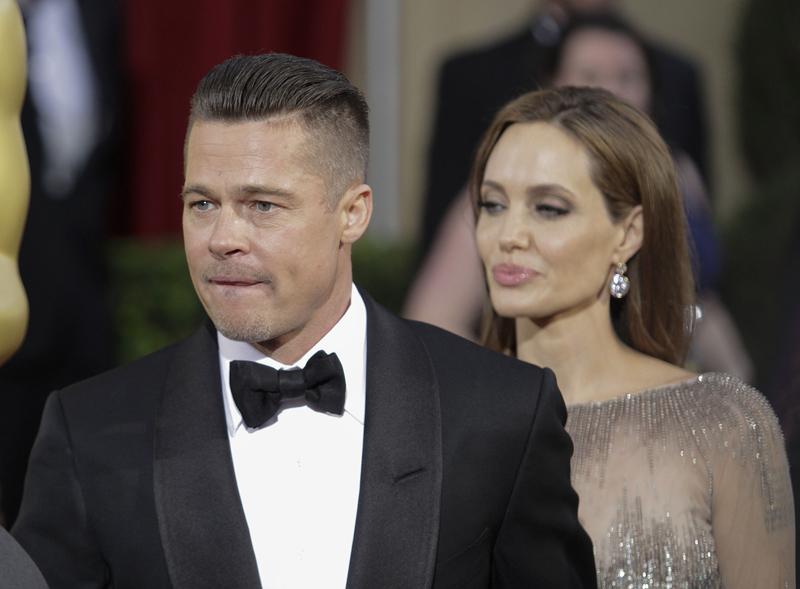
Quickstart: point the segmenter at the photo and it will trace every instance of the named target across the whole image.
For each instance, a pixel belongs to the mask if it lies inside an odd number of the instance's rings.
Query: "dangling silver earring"
[[[630,289],[630,279],[624,274],[627,270],[627,265],[624,263],[618,263],[614,271],[609,287],[611,296],[617,299],[622,299],[627,295]]]

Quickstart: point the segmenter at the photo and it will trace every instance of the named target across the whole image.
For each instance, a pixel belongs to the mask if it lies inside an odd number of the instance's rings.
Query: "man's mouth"
[[[247,279],[231,278],[217,278],[213,277],[206,280],[211,284],[221,286],[246,287],[261,284],[261,281],[256,281]]]

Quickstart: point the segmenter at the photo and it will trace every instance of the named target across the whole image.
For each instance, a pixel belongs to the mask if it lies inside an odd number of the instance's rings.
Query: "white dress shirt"
[[[301,367],[319,350],[336,353],[343,367],[346,381],[345,413],[341,416],[317,412],[304,405],[286,407],[261,428],[251,429],[244,424],[232,396],[229,384],[229,365],[232,360],[251,360],[276,368],[292,368],[265,356],[249,344],[228,339],[218,333],[222,386],[233,462],[240,496],[248,526],[263,589],[307,589],[344,588],[346,584],[359,495],[365,403],[366,312],[363,300],[353,285],[349,308],[335,326],[293,366]]]

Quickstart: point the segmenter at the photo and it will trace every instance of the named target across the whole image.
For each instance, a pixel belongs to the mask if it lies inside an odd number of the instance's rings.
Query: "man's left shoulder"
[[[366,304],[368,316],[384,329],[391,332],[402,332],[414,336],[402,339],[405,343],[417,342],[422,346],[436,373],[450,381],[471,382],[481,385],[523,382],[528,384],[540,382],[544,376],[545,371],[541,368],[491,350],[438,327],[426,323],[402,318],[382,307],[362,291],[362,295]]]
[[[543,368],[523,362],[513,357],[494,351],[440,328],[425,323],[407,320],[412,330],[418,335],[435,367],[452,372],[457,372],[467,379],[477,382],[487,380],[494,383],[503,382],[513,382],[538,383],[544,376]]]

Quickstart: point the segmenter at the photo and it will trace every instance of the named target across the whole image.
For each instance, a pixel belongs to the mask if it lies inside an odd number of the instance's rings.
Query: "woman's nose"
[[[500,249],[506,253],[515,249],[526,249],[530,247],[531,243],[531,237],[529,229],[523,221],[514,218],[510,216],[503,227],[499,242]]]

